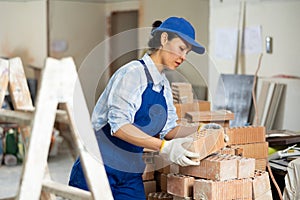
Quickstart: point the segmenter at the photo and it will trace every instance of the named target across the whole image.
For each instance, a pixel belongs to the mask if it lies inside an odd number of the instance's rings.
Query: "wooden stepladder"
[[[8,69],[9,71],[8,64],[9,64],[8,60],[2,59],[0,59],[0,105],[1,107],[4,100],[6,91],[6,90],[8,86],[9,78],[9,73]]]
[[[0,105],[2,105],[5,95],[7,88],[9,92],[11,97],[13,106],[15,110],[29,111],[33,111],[34,109],[28,86],[26,80],[26,78],[21,59],[19,57],[15,57],[8,60],[4,59],[0,59]]]
[[[57,60],[49,57],[46,62],[43,70],[32,123],[31,128],[31,134],[26,156],[23,165],[23,169],[20,181],[20,185],[16,199],[25,200],[37,200],[41,198],[42,191],[51,194],[47,197],[43,196],[44,199],[53,199],[53,194],[69,199],[113,199],[96,139],[91,123],[89,114],[73,60],[72,58],[65,58],[61,60]],[[56,115],[58,104],[62,104],[67,113],[72,136],[79,153],[86,180],[90,191],[89,192],[52,181],[49,177],[44,177],[47,172],[47,163],[48,153],[51,141],[51,137]]]

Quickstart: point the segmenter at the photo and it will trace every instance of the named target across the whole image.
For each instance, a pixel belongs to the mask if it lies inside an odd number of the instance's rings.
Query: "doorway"
[[[123,65],[130,61],[138,58],[138,30],[137,32],[138,24],[138,10],[133,10],[131,11],[120,11],[112,12],[110,20],[110,38],[111,36],[110,45],[110,54],[109,52],[111,64],[109,66],[110,72],[110,76],[118,69]]]

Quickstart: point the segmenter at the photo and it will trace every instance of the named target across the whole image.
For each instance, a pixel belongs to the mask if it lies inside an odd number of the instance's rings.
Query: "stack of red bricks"
[[[228,143],[224,143],[223,129],[217,130],[203,131],[194,135],[194,141],[191,146],[185,147],[191,150],[200,153],[201,157],[201,161],[199,166],[194,166],[180,167],[176,165],[168,163],[159,155],[153,155],[153,161],[155,169],[154,180],[156,183],[156,191],[146,193],[151,200],[171,198],[163,194],[167,193],[173,196],[173,199],[220,200],[246,199],[261,200],[271,200],[272,196],[268,173],[264,171],[266,164],[267,152],[267,144],[265,141],[265,131],[264,127],[240,127],[238,128],[226,128],[225,130],[230,139]]]
[[[242,127],[226,128],[225,130],[230,139],[227,144],[229,148],[230,147],[235,149],[237,148],[242,149],[242,156],[244,157],[251,158],[255,158],[255,168],[261,170],[266,170],[266,166],[268,159],[268,142],[266,142],[266,138],[265,134],[266,130],[265,127],[261,126],[256,127],[252,126],[248,126],[246,127]]]

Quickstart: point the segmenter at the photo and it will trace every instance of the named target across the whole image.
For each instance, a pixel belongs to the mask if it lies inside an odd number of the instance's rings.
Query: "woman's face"
[[[162,64],[163,64],[165,69],[175,70],[178,66],[183,63],[186,59],[187,54],[191,51],[191,45],[190,45],[180,38],[178,37],[177,37],[170,40],[162,41],[162,54],[161,52]]]

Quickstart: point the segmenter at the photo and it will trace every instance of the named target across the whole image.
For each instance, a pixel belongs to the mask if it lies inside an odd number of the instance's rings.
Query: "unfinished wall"
[[[31,1],[10,1],[0,1],[0,25],[1,29],[0,34],[0,56],[10,58],[17,57],[21,57],[24,66],[31,65],[37,67],[43,67],[45,59],[47,55],[47,40],[46,17],[46,2],[41,0]],[[28,68],[25,68],[26,75],[29,77],[33,77],[34,75],[32,70]]]

